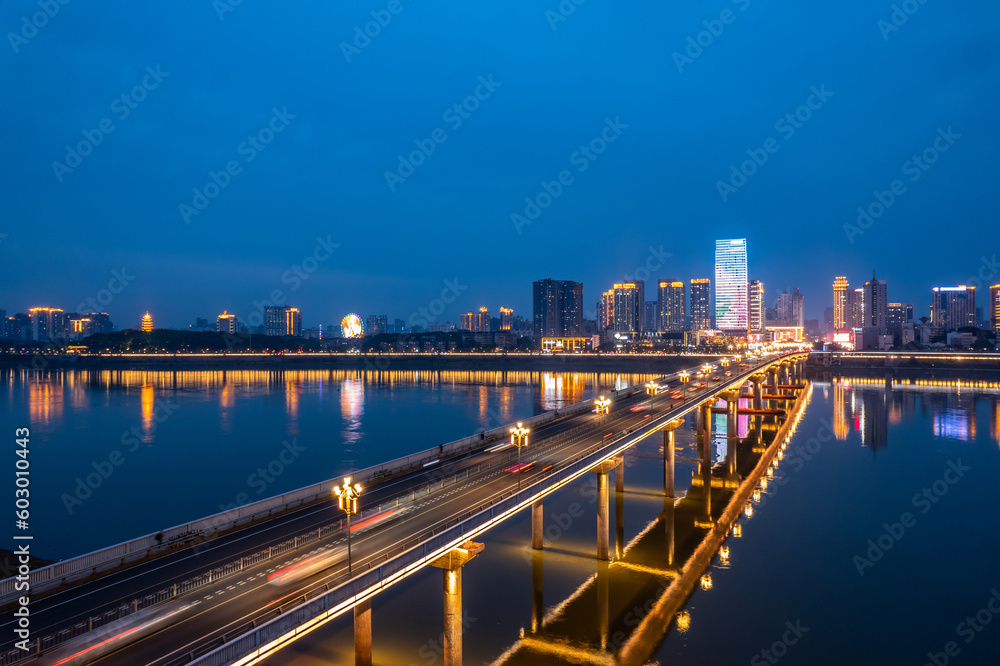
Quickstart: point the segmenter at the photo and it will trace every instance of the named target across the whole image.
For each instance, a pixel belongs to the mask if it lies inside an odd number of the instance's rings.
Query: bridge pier
[[[738,391],[727,391],[722,394],[723,399],[725,399],[727,404],[727,470],[730,475],[735,474],[737,466],[736,451],[739,440],[737,415],[739,395]]]
[[[355,605],[354,610],[355,666],[372,666],[372,636],[371,603],[370,598]]]
[[[597,537],[597,559],[606,562],[609,558],[609,543],[610,539],[609,510],[608,473],[622,464],[622,458],[612,458],[601,463],[590,470],[598,475]]]
[[[444,629],[443,638],[443,662],[445,666],[462,666],[462,635],[463,631],[462,612],[462,567],[481,552],[485,544],[469,541],[454,549],[429,564],[443,570]]]
[[[681,425],[681,421],[672,421],[665,426],[663,433],[664,473],[664,496],[672,499],[675,495],[675,441],[674,430]]]
[[[533,503],[531,512],[532,518],[532,549],[540,551],[543,547],[543,509],[542,500],[540,499]]]
[[[753,409],[758,410],[763,409],[763,402],[762,398],[763,392],[763,385],[765,381],[765,377],[762,375],[753,375],[750,379],[753,391]]]

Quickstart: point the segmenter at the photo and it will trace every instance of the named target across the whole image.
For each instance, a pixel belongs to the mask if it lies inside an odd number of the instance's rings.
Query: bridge
[[[429,565],[443,570],[445,664],[461,664],[461,571],[483,547],[473,539],[520,510],[532,510],[532,547],[542,548],[543,498],[591,472],[598,475],[596,559],[610,561],[609,474],[614,472],[618,491],[623,487],[621,454],[649,435],[663,434],[664,498],[675,497],[673,430],[689,412],[695,412],[702,441],[711,441],[711,413],[720,398],[726,401],[727,435],[735,439],[737,414],[754,414],[758,434],[768,420],[775,422],[797,403],[805,353],[793,353],[718,369],[715,381],[697,368],[668,375],[647,387],[637,386],[616,392],[607,408],[595,410],[594,399],[526,420],[532,442],[526,453],[506,443],[505,427],[355,473],[352,481],[366,484],[362,500],[367,507],[348,528],[332,497],[332,480],[40,569],[30,574],[32,634],[28,652],[4,644],[0,664],[72,664],[94,660],[159,666],[257,663],[319,626],[347,612],[354,612],[357,664],[371,664],[371,597]],[[693,527],[721,540],[728,518],[712,511],[714,488],[726,499],[745,490],[770,448],[734,441],[723,476],[703,475],[673,512],[675,516],[701,511]],[[12,579],[0,582],[0,600],[9,604],[19,593]],[[5,635],[11,636],[14,622],[6,622]],[[649,410],[631,409],[648,401]],[[521,462],[521,472],[508,471]],[[740,393],[749,382],[752,392]]]

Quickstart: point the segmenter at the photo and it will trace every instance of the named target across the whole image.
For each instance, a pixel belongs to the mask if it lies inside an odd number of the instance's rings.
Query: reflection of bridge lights
[[[752,496],[754,502],[760,502],[761,496],[761,491],[758,487],[753,490]]]
[[[736,538],[740,538],[742,535],[742,525],[739,523],[735,523],[732,528],[732,535]]]
[[[744,508],[744,514],[747,518],[751,518],[753,514],[753,508],[751,504],[752,503],[747,503]]]
[[[728,561],[730,553],[729,546],[723,545],[720,549],[719,553],[722,560],[724,561]]]
[[[712,579],[710,573],[706,573],[701,577],[700,582],[701,588],[704,590],[708,590],[712,588]]]
[[[686,611],[682,611],[676,615],[676,622],[678,629],[682,632],[686,632],[690,627],[691,619],[690,614]]]

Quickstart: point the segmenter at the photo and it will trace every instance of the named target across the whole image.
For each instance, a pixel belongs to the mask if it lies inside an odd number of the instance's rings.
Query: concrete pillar
[[[751,380],[753,389],[753,409],[758,410],[763,409],[763,402],[762,397],[763,391],[762,386],[764,382],[764,378],[762,377]]]
[[[708,450],[711,451],[712,423],[712,415],[711,411],[712,405],[712,401],[708,401],[700,407],[700,411],[703,412],[703,418],[704,432],[703,437],[707,445]]]
[[[542,500],[540,499],[533,503],[531,512],[532,516],[532,549],[539,550],[543,548],[543,509]]]
[[[462,662],[462,567],[443,570],[444,610],[443,658],[445,666],[461,666]]]
[[[372,666],[372,631],[370,598],[354,606],[355,662],[356,666]]]
[[[704,410],[700,407],[695,410],[696,416],[696,422],[695,426],[697,440],[701,441],[704,435],[705,422],[705,417]]]
[[[664,496],[672,499],[675,495],[675,452],[674,433],[673,429],[665,429],[663,433],[664,473]]]
[[[734,399],[727,401],[727,469],[730,475],[736,474],[737,469],[737,448],[739,443],[738,424],[738,399]]]
[[[609,560],[609,517],[608,476],[608,472],[598,472],[598,479],[597,538],[597,556],[599,560],[604,561]]]

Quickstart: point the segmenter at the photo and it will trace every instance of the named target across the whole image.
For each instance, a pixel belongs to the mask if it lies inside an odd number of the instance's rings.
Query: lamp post
[[[351,575],[352,564],[351,557],[351,543],[350,538],[351,534],[350,521],[351,515],[358,513],[358,498],[362,491],[362,486],[357,483],[351,485],[351,477],[345,477],[342,487],[334,485],[333,492],[338,499],[338,508],[346,512],[347,518],[347,540],[348,554],[349,576]]]
[[[518,491],[520,488],[520,484],[521,472],[520,468],[521,454],[521,448],[528,446],[528,433],[531,431],[523,426],[522,422],[518,422],[516,427],[510,428],[511,438],[511,445],[516,446],[518,451],[518,468],[517,472],[518,480]]]
[[[652,381],[648,381],[645,385],[646,392],[649,397],[647,404],[648,407],[651,411],[651,396],[656,395],[659,389],[659,385]]]

